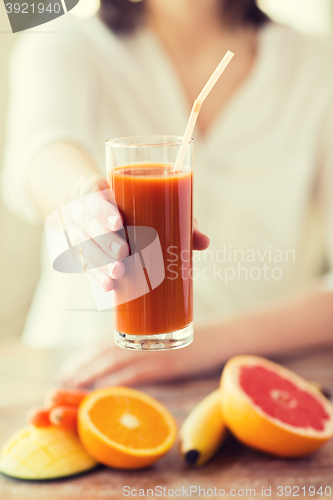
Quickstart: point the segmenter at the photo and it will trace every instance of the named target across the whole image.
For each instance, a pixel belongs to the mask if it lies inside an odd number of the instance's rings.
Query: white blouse
[[[331,44],[299,34],[287,27],[270,23],[261,30],[257,60],[250,74],[230,99],[204,137],[194,134],[194,213],[201,228],[211,239],[210,249],[202,253],[195,252],[194,287],[195,321],[203,321],[213,315],[237,312],[303,287],[326,268],[331,270],[333,262],[333,53]],[[21,36],[13,53],[11,67],[8,143],[3,176],[3,197],[8,207],[14,212],[32,222],[40,221],[35,205],[29,194],[27,183],[31,163],[40,149],[53,142],[68,141],[78,145],[92,158],[101,174],[105,173],[104,140],[113,137],[156,134],[183,135],[190,109],[174,67],[157,38],[146,28],[128,37],[116,37],[97,17],[81,22],[68,15],[53,21],[49,28],[57,32],[38,36]],[[43,252],[43,271],[26,324],[23,339],[32,345],[43,347],[72,346],[92,341],[105,333],[112,335],[112,312],[97,311],[86,275],[61,274],[54,271],[44,245]]]

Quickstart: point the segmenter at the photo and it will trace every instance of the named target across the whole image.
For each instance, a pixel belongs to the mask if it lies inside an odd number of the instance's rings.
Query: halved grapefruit
[[[228,361],[223,371],[221,379],[221,405],[223,417],[226,424],[235,436],[243,443],[258,450],[280,457],[299,457],[304,456],[314,451],[333,437],[333,406],[315,387],[301,377],[289,370],[275,363],[256,356],[235,356]]]

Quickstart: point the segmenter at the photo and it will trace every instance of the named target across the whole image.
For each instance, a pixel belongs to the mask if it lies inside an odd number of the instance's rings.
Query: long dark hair
[[[144,20],[145,9],[146,5],[144,0],[139,1],[123,0],[101,0],[101,5],[99,14],[104,23],[113,31],[118,34],[123,33],[132,33]],[[268,17],[257,5],[255,0],[219,0],[221,7],[221,17],[233,26],[248,25],[260,26],[268,21]]]

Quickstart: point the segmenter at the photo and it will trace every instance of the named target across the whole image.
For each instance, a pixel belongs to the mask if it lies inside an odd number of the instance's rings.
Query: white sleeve
[[[29,169],[33,160],[41,149],[53,142],[64,141],[74,143],[83,148],[93,160],[94,155],[90,132],[97,126],[94,122],[94,100],[98,97],[97,78],[88,59],[83,38],[70,31],[66,33],[60,32],[20,37],[15,47],[11,57],[9,90],[10,96],[5,157],[2,179],[2,194],[6,207],[19,216],[33,223],[37,223],[41,220],[28,188]]]

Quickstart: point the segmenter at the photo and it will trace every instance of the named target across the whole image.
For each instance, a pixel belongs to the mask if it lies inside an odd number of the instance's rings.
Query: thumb
[[[209,237],[200,231],[199,231],[198,227],[198,223],[196,219],[194,217],[194,223],[193,244],[193,249],[196,250],[204,250],[209,247],[210,241]]]

